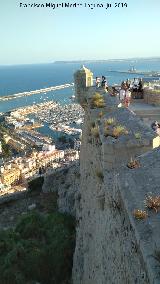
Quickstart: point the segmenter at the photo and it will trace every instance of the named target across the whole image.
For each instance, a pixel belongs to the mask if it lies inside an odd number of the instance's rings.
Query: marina
[[[66,105],[62,105],[56,102],[52,101],[48,101],[34,105],[19,108],[14,110],[5,116],[5,124],[7,128],[11,131],[13,130],[16,135],[17,143],[19,139],[23,145],[24,143],[33,147],[47,142],[48,144],[50,141],[50,137],[54,138],[54,141],[58,139],[59,135],[68,135],[73,138],[76,136],[78,138],[82,134],[81,125],[83,122],[84,112],[80,105],[74,103]],[[48,129],[51,132],[48,138],[46,137],[46,133],[48,136]],[[34,131],[34,128],[41,128],[36,131]],[[48,142],[46,139],[49,139]]]
[[[80,105],[74,103],[66,105],[61,106],[63,105],[56,103],[53,108],[46,107],[48,108],[39,109],[41,110],[35,113],[35,118],[39,120],[38,121],[47,123],[48,124],[50,129],[57,132],[61,132],[68,135],[74,135],[81,134],[81,124],[83,123],[84,113],[84,112]]]

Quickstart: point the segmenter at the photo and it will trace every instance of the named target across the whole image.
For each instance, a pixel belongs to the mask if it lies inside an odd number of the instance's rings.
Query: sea
[[[63,62],[55,63],[41,64],[28,65],[24,65],[0,66],[0,96],[7,96],[19,93],[24,92],[55,86],[67,83],[71,83],[74,81],[73,76],[74,72],[79,69],[82,65],[82,63],[76,63],[72,62],[68,63]],[[103,74],[106,78],[109,84],[118,84],[127,79],[128,78],[134,78],[135,74],[123,73],[110,72],[113,71],[126,71],[133,67],[141,71],[160,71],[160,58],[154,58],[152,59],[142,59],[120,60],[110,60],[103,62],[88,62],[84,63],[85,67],[89,68],[93,73],[95,78],[96,76],[101,77]],[[16,99],[5,101],[0,101],[0,112],[6,112],[17,108],[35,104],[44,102],[45,101],[53,100],[58,102],[62,105],[72,103],[70,98],[74,93],[74,87],[58,90],[52,91],[45,94],[35,94],[31,96],[18,98]],[[44,128],[39,131],[45,134],[47,130],[49,135],[51,135],[51,129]]]

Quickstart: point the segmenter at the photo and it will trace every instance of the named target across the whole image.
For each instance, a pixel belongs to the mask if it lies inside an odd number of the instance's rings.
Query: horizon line
[[[122,58],[118,58],[102,59],[79,59],[71,60],[73,59],[68,60],[64,59],[60,60],[55,60],[51,62],[41,62],[33,63],[35,62],[31,63],[20,63],[8,64],[10,63],[6,64],[0,64],[0,67],[7,66],[13,66],[30,65],[38,65],[49,64],[53,64],[57,62],[68,62],[72,63],[77,62],[75,63],[82,62],[91,62],[106,61],[110,61],[127,60],[132,60],[149,59],[158,59],[156,60],[160,59],[160,56],[149,56],[147,57],[134,57]]]

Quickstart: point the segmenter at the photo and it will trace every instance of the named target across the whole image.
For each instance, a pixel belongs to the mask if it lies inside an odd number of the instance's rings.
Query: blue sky
[[[18,3],[47,3],[51,1],[40,0],[34,1],[0,0],[0,65],[5,64],[24,64],[48,62],[52,62],[56,60],[103,59],[120,58],[160,56],[160,38],[159,34],[160,26],[160,19],[159,15],[160,7],[160,0],[127,0],[128,8],[114,8],[115,1],[111,0],[106,1],[102,0],[80,1],[77,0],[76,3],[101,3],[106,4],[107,2],[112,4],[112,8],[107,9],[98,8],[92,10],[88,8],[57,9],[41,8],[20,8]],[[50,3],[57,3],[66,2],[75,3],[75,0],[63,1],[57,0]]]

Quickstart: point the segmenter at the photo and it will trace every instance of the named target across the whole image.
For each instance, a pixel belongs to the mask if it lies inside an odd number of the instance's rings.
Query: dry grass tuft
[[[91,129],[91,135],[95,137],[95,138],[99,138],[99,130],[97,126],[93,127]]]
[[[156,196],[154,196],[148,195],[145,200],[144,202],[146,207],[150,209],[156,210],[154,211],[157,213],[160,207],[160,195]]]
[[[116,125],[116,119],[111,117],[107,119],[106,119],[104,123],[105,123],[105,126],[111,125],[114,126]]]
[[[104,108],[105,106],[105,104],[104,99],[102,95],[98,93],[95,93],[92,98],[91,101],[91,107],[95,108],[93,107],[100,108]]]
[[[137,168],[141,167],[140,166],[140,165],[139,161],[135,160],[132,159],[132,156],[130,162],[127,164],[128,168],[132,169]]]
[[[115,126],[113,129],[112,136],[116,138],[117,138],[122,135],[127,135],[128,133],[127,129],[123,126],[121,125],[117,125],[119,126]]]
[[[133,216],[137,219],[146,219],[148,216],[147,212],[145,210],[135,209],[133,213]]]

